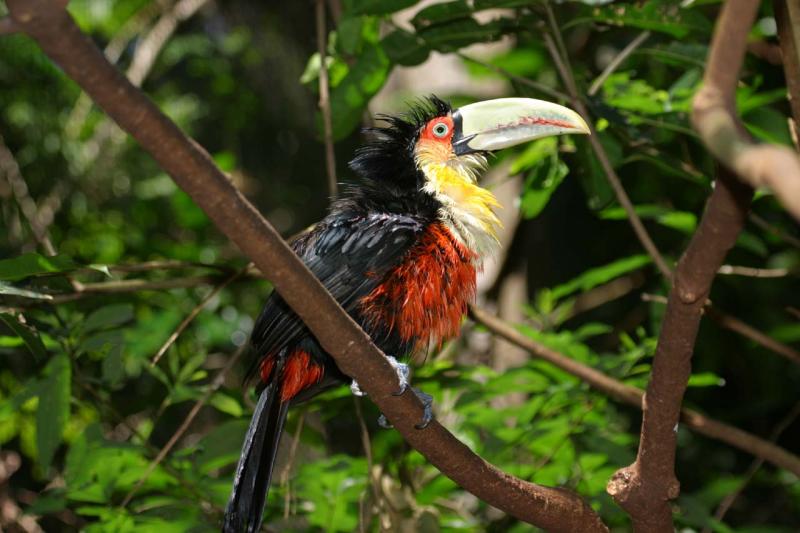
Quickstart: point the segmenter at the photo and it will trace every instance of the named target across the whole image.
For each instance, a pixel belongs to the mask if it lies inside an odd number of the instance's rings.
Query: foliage
[[[213,379],[246,338],[270,286],[247,274],[210,293],[244,265],[240,253],[217,234],[209,220],[133,142],[125,138],[24,35],[0,38],[0,130],[27,183],[27,191],[6,183],[9,166],[0,169],[0,327],[0,462],[14,454],[22,458],[8,496],[47,531],[216,531],[252,406],[251,392],[241,392],[245,363],[228,372],[218,388]],[[203,144],[280,230],[291,236],[322,216],[327,202],[316,105],[319,68],[328,67],[339,173],[343,178],[366,113],[401,110],[405,101],[434,91],[458,104],[491,95],[548,98],[525,81],[562,91],[556,71],[541,41],[547,20],[542,0],[453,0],[417,8],[412,1],[344,0],[323,59],[317,54],[308,2],[210,4],[181,26],[162,48],[143,88],[168,115]],[[664,308],[657,298],[642,302],[641,294],[665,296],[667,287],[635,240],[598,161],[586,139],[546,139],[501,155],[492,165],[520,178],[520,222],[507,262],[528,279],[521,332],[631,385],[645,386]],[[663,254],[675,261],[689,240],[709,192],[714,166],[687,123],[691,98],[698,87],[718,3],[651,0],[629,3],[586,1],[553,3],[575,74],[606,152]],[[437,417],[476,452],[509,473],[543,484],[577,489],[613,528],[627,529],[627,518],[604,491],[610,475],[635,457],[640,414],[590,389],[583,382],[534,358],[500,371],[501,344],[490,344],[481,328],[468,323],[461,339],[428,356],[415,372],[415,383],[435,397]],[[418,530],[423,531],[526,531],[527,527],[475,500],[437,472],[393,431],[377,429],[375,407],[364,401],[357,410],[345,389],[330,392],[291,413],[266,519],[280,531]],[[680,428],[678,473],[683,485],[675,519],[685,530],[793,531],[800,502],[797,478],[770,465],[760,469],[723,521],[712,518],[719,503],[742,483],[751,457]],[[733,425],[767,437],[795,402],[799,369],[762,346],[711,323],[703,323],[686,403]],[[796,228],[769,194],[759,192],[751,221],[727,260],[733,265],[786,270],[777,278],[718,277],[712,296],[714,304],[786,344],[800,342],[797,318],[800,262]],[[68,9],[98,44],[121,47],[120,67],[129,67],[167,2],[116,0],[112,2],[72,1]],[[781,68],[751,55],[736,99],[750,133],[764,140],[790,144],[785,85]],[[389,78],[445,56],[467,80],[457,87],[419,76],[412,87],[390,89]],[[59,255],[50,256],[35,240],[24,206],[34,198]],[[589,96],[587,87],[641,30],[653,33]],[[178,444],[158,466],[150,466],[198,400],[205,405]],[[211,298],[156,365],[150,361],[187,315],[210,294]],[[774,42],[771,8],[765,3],[757,39]],[[794,422],[777,442],[797,451],[800,431]],[[138,281],[150,283],[149,289],[100,292]],[[367,424],[371,454],[364,452],[361,421]]]

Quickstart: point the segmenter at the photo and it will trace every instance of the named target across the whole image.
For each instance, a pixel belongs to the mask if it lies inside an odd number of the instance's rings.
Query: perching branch
[[[706,146],[719,161],[733,170],[740,179],[754,188],[765,186],[771,189],[785,209],[800,221],[800,159],[791,149],[777,145],[753,143],[736,116],[735,101],[736,87],[747,44],[747,37],[756,15],[760,2],[756,0],[730,0],[723,4],[714,33],[702,87],[693,100],[692,123]]]
[[[644,399],[642,430],[637,458],[633,464],[617,471],[606,489],[632,518],[634,530],[638,532],[660,532],[671,533],[673,529],[670,501],[679,495],[679,484],[674,471],[677,430],[683,396],[691,373],[691,359],[702,314],[716,273],[744,225],[752,193],[751,189],[737,181],[727,170],[721,169],[713,191],[696,232],[677,266],[653,362],[651,376]]]
[[[588,384],[592,388],[619,402],[641,409],[644,392],[640,389],[617,380],[596,369],[581,363],[526,336],[499,318],[480,308],[474,306],[470,307],[470,316],[494,334],[517,346],[522,348],[541,359]],[[684,408],[681,411],[681,422],[694,432],[719,441],[800,476],[800,458],[786,450],[766,440],[737,428],[710,418],[692,409]]]
[[[304,321],[327,352],[331,354],[342,371],[356,379],[405,439],[443,473],[484,501],[524,521],[552,531],[606,531],[599,517],[580,497],[570,491],[539,486],[508,475],[477,456],[435,420],[423,431],[413,427],[422,415],[422,405],[413,393],[393,396],[398,387],[395,371],[370,339],[342,309],[271,226],[231,183],[202,148],[183,134],[160,110],[109,63],[88,37],[82,34],[69,14],[48,0],[6,0],[12,17],[21,30],[37,41],[47,55],[87,92],[122,128],[129,132],[226,235],[269,277],[283,298]]]

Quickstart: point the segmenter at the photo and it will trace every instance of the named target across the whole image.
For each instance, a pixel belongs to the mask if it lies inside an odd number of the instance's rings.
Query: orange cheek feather
[[[361,301],[362,309],[368,323],[375,325],[382,324],[394,331],[405,341],[415,340],[418,348],[424,347],[430,339],[439,343],[458,334],[462,318],[466,314],[468,305],[474,298],[476,286],[475,254],[458,242],[442,224],[432,224],[421,241],[409,253],[402,264],[391,271],[383,283]]]

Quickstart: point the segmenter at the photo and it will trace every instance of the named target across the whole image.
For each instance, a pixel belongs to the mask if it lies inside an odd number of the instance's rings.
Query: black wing
[[[375,288],[390,269],[396,266],[424,229],[426,223],[420,219],[395,213],[380,213],[356,214],[352,213],[329,216],[313,230],[293,243],[294,250],[346,311],[352,315],[356,311],[358,300]],[[251,338],[251,342],[258,360],[273,354],[311,335],[308,329],[277,293],[273,292],[255,323]]]

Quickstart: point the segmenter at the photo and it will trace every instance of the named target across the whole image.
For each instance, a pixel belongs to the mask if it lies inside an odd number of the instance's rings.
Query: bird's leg
[[[387,356],[388,361],[396,371],[397,376],[400,387],[393,395],[398,396],[402,395],[409,387],[410,379],[410,369],[409,365],[399,362],[394,356]],[[424,429],[430,422],[433,418],[432,403],[433,405],[433,397],[412,386],[411,390],[420,400],[423,404],[424,409],[422,421],[414,426],[418,429]],[[368,395],[360,387],[357,381],[353,380],[350,386],[353,395],[361,397]],[[387,429],[393,427],[382,413],[378,420],[378,424],[382,427]]]
[[[408,365],[400,362],[393,356],[386,356],[387,359],[391,366],[395,369],[400,387],[398,391],[392,394],[399,396],[404,393],[407,388],[409,383],[410,369]],[[360,387],[357,381],[353,380],[350,386],[352,395],[361,397],[368,395]]]

